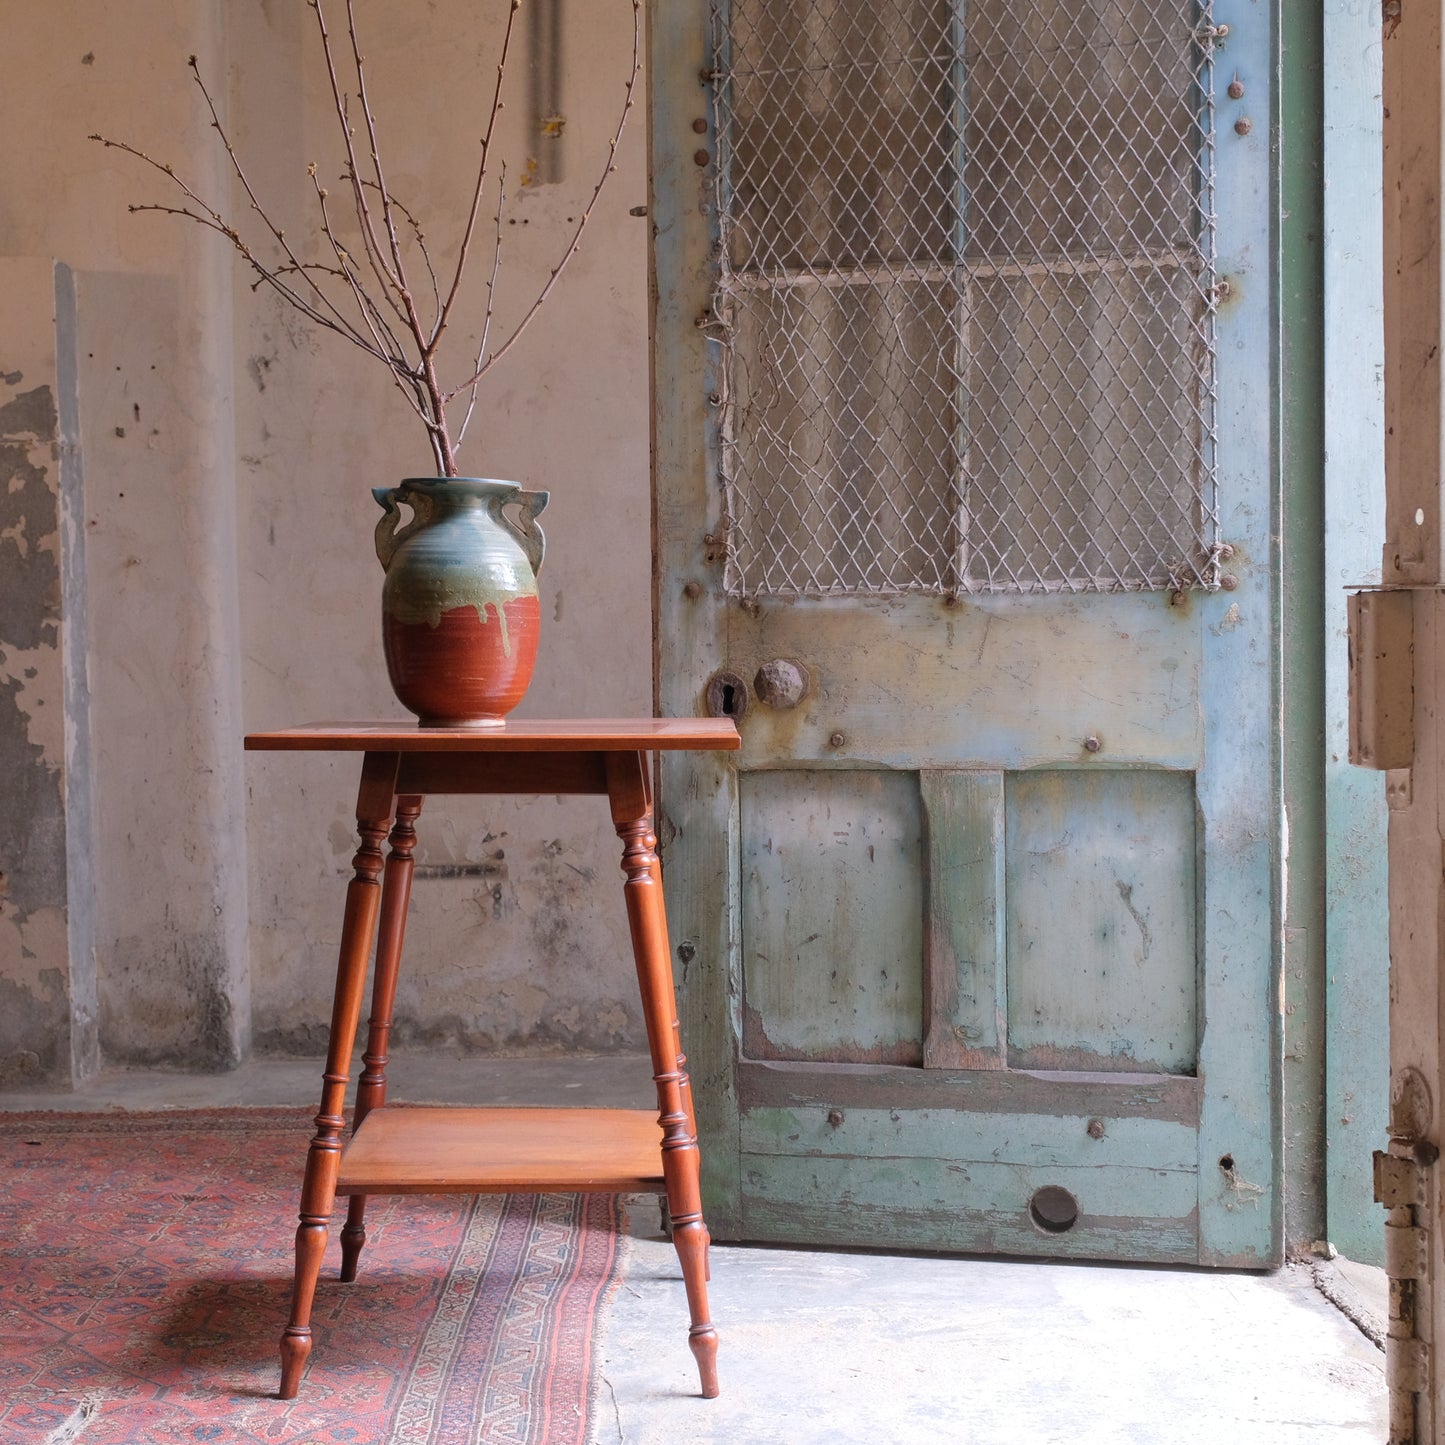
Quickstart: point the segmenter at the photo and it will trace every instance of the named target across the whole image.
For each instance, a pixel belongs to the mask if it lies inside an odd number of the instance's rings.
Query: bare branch
[[[352,259],[334,232],[327,203],[328,193],[317,178],[314,162],[308,169],[322,219],[322,234],[330,245],[368,329],[379,347],[389,350],[393,365],[409,369],[411,364],[404,347],[375,301],[357,275]]]
[[[260,203],[221,120],[213,98],[200,72],[196,55],[191,55],[188,60],[194,80],[204,99],[211,118],[212,125],[220,138],[234,173],[244,189],[252,208],[275,239],[286,258],[293,266],[300,267],[300,261],[287,241],[283,229],[277,226]],[[361,333],[354,333],[342,313],[319,287],[313,286],[317,301],[322,308],[331,313],[337,326],[350,333],[359,341]]]
[[[358,89],[358,98],[366,128],[372,165],[400,299],[405,307],[407,323],[416,341],[433,419],[432,436],[439,445],[444,475],[455,475],[451,441],[445,429],[444,417],[447,398],[437,377],[435,362],[436,337],[427,335],[420,318],[407,280],[401,246],[382,164],[374,117],[367,93],[364,63],[355,23],[354,0],[345,0],[349,36]],[[321,0],[314,0],[319,15]],[[364,198],[365,188],[357,187]]]
[[[393,366],[391,370],[392,379],[405,398],[408,404],[427,428],[429,440],[431,440],[433,424],[427,409],[427,397],[419,380],[409,372],[404,372]],[[433,454],[438,455],[436,444],[432,441]]]
[[[610,142],[606,163],[563,254],[539,293],[510,335],[468,378],[446,394],[448,400],[473,386],[503,357],[520,338],[555,287],[560,275],[577,251],[579,241],[599,197],[609,178],[616,171],[615,160],[629,112],[633,107],[641,66],[641,35],[640,0],[632,0],[633,18],[633,48],[631,73],[626,85],[626,99]]]
[[[439,340],[446,327],[454,303],[460,289],[468,258],[469,250],[481,206],[494,132],[500,111],[503,107],[502,90],[520,0],[511,0],[499,59],[493,96],[486,129],[481,141],[481,155],[470,209],[459,247],[452,283],[432,336],[433,345]]]
[[[406,276],[399,238],[393,214],[393,201],[386,184],[374,118],[367,93],[363,58],[356,29],[353,0],[345,0],[349,39],[357,82],[357,96],[366,130],[372,170],[375,177],[375,186],[381,205],[381,218],[391,257],[391,273],[394,277],[399,297],[406,309],[408,322],[414,330],[419,348],[425,349],[425,336],[416,313]],[[366,181],[358,175],[353,178],[364,199]],[[320,0],[315,7],[320,14]]]
[[[435,310],[439,315],[441,307],[440,284],[421,225],[415,216],[394,194],[390,199],[390,203],[400,212],[410,226],[420,254],[426,267],[432,291]],[[375,182],[365,182],[362,184],[374,188]]]
[[[497,209],[495,215],[495,233],[493,263],[486,285],[487,304],[474,367],[475,379],[471,385],[469,401],[457,438],[457,450],[461,447],[477,402],[480,383],[480,375],[489,339],[494,310],[496,284],[500,270],[503,232],[502,223],[505,198],[506,166],[503,162],[500,172]]]
[[[284,272],[302,268],[300,263],[280,269],[268,266],[257,257],[243,238],[217,212],[213,210],[167,165],[157,161],[136,147],[95,134],[89,137],[110,148],[115,148],[144,161],[170,178],[205,214],[183,207],[175,207],[157,203],[137,204],[127,207],[131,214],[150,211],[184,217],[224,237],[257,276],[257,285],[266,284],[308,319],[342,336],[354,345],[388,365],[393,363],[383,349],[368,343],[364,335],[344,320],[325,314],[292,287],[280,279]],[[324,292],[308,277],[304,277],[311,291],[324,296]],[[335,314],[335,308],[327,299],[327,308]]]
[[[353,190],[359,223],[368,260],[387,294],[401,290],[400,278],[392,274],[386,263],[361,183],[357,157],[346,99],[341,87],[321,0],[308,0],[315,14],[334,105],[341,128],[346,154],[346,176]]]

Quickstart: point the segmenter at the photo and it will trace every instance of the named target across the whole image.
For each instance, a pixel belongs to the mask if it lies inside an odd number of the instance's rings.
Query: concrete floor
[[[675,1255],[659,1231],[655,1200],[638,1197],[629,1207],[625,1275],[608,1312],[599,1344],[602,1398],[593,1423],[593,1445],[813,1445],[1222,1445],[1272,1445],[1383,1440],[1387,1435],[1382,1352],[1365,1334],[1383,1335],[1386,1293],[1383,1273],[1345,1262],[1291,1266],[1273,1275],[718,1245],[713,1250],[712,1306],[720,1337],[721,1398],[703,1402],[686,1342],[687,1311]],[[417,1101],[651,1107],[650,1071],[645,1058],[484,1060],[436,1055],[396,1059],[391,1071],[393,1097]],[[111,1070],[72,1095],[0,1091],[0,1109],[147,1109],[314,1103],[319,1096],[319,1061],[258,1060],[220,1077]]]

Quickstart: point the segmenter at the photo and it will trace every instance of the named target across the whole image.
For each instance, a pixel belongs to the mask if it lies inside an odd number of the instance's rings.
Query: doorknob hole
[[[1044,1186],[1034,1192],[1030,1199],[1028,1209],[1031,1221],[1040,1230],[1047,1233],[1064,1233],[1071,1229],[1077,1221],[1079,1213],[1078,1202],[1071,1192],[1059,1186]]]

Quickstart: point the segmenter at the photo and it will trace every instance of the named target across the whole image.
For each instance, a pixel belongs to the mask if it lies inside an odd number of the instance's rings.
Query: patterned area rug
[[[0,1114],[0,1441],[15,1445],[190,1445],[201,1442],[391,1445],[566,1445],[586,1439],[596,1316],[616,1284],[617,1200],[612,1196],[376,1196],[367,1207],[368,1238],[355,1284],[337,1281],[339,1206],[312,1317],[314,1347],[298,1399],[278,1401],[278,1342],[288,1314],[294,1229],[311,1111],[265,1109],[147,1114]]]

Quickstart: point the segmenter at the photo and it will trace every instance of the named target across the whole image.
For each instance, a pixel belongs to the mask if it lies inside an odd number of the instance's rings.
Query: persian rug
[[[187,1445],[203,1442],[263,1442],[267,1445],[474,1445],[569,1445],[587,1438],[596,1318],[617,1283],[618,1200],[611,1195],[377,1196],[368,1202],[366,1243],[355,1284],[338,1282],[340,1199],[313,1312],[313,1349],[297,1400],[278,1401],[278,1341],[289,1311],[293,1238],[311,1111],[259,1109],[199,1112],[0,1115],[0,1440],[7,1445]]]

